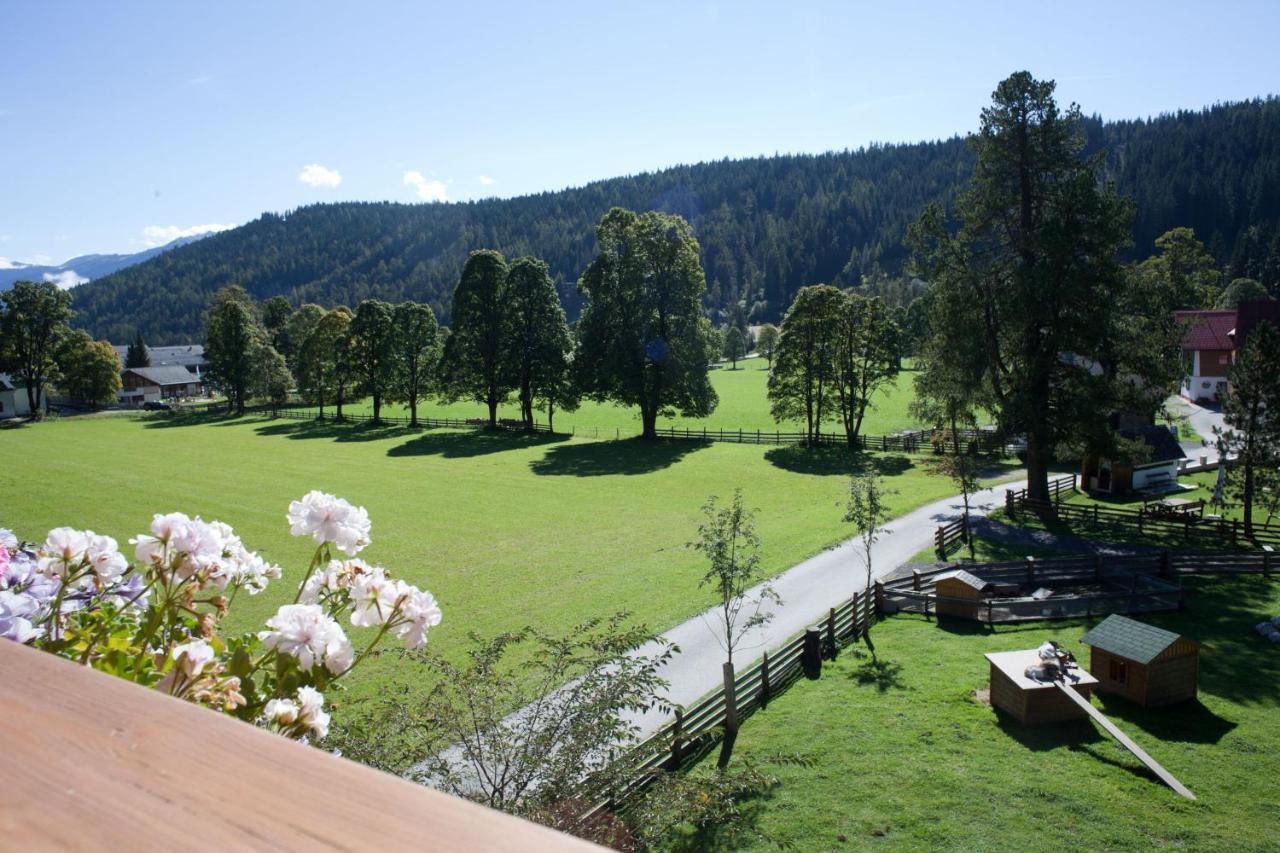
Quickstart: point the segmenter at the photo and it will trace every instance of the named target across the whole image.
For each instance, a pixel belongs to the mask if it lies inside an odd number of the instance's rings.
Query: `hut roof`
[[[1185,458],[1186,455],[1173,432],[1164,426],[1156,425],[1147,425],[1130,429],[1125,429],[1118,431],[1121,436],[1128,439],[1140,439],[1151,448],[1151,455],[1148,463],[1143,464],[1166,462],[1171,460]]]
[[[1081,638],[1082,643],[1142,664],[1148,664],[1181,638],[1178,634],[1113,613]]]
[[[939,576],[935,579],[935,583],[942,580],[955,579],[976,590],[981,591],[985,590],[990,584],[986,581],[962,569],[958,569]]]

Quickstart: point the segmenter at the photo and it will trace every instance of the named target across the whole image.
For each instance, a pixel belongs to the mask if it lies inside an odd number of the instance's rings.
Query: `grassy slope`
[[[695,429],[735,429],[771,431],[793,431],[803,428],[799,423],[777,424],[770,415],[766,392],[768,372],[765,359],[753,358],[739,362],[737,370],[724,367],[711,371],[711,380],[721,400],[713,414],[704,419],[675,417],[660,419],[659,426]],[[557,430],[607,437],[635,435],[641,431],[638,410],[587,401],[575,412],[560,412],[554,417]],[[898,375],[896,382],[874,400],[875,409],[868,413],[862,430],[869,434],[884,434],[917,427],[907,410],[912,398],[913,371],[905,370]],[[478,403],[466,401],[452,404],[430,403],[419,408],[420,417],[455,418],[478,417],[484,415],[484,406]],[[349,407],[352,413],[371,413],[371,404],[365,401]],[[502,417],[518,418],[518,407],[509,405],[500,409]],[[385,414],[407,415],[407,406],[385,406]],[[546,421],[544,412],[539,415],[539,421]]]
[[[1272,850],[1280,823],[1280,725],[1280,655],[1251,629],[1263,614],[1280,612],[1280,587],[1260,579],[1198,582],[1188,612],[1144,615],[1145,619],[1202,640],[1200,701],[1148,712],[1113,697],[1094,699],[1106,714],[1200,797],[1197,803],[1186,802],[1160,784],[1125,750],[1086,721],[1028,729],[1002,718],[972,696],[988,682],[984,652],[1034,647],[1047,638],[1059,639],[1087,662],[1087,651],[1077,642],[1089,624],[1078,621],[1000,627],[993,635],[967,623],[950,631],[912,616],[895,616],[874,628],[873,637],[884,671],[872,669],[865,651],[845,650],[816,683],[802,681],[744,724],[733,760],[761,762],[783,782],[769,798],[755,804],[763,833],[803,849],[863,848],[874,843],[898,849],[1008,850],[1188,848],[1198,850]],[[779,754],[809,759],[809,767],[770,761]]]
[[[445,623],[432,637],[440,650],[456,655],[470,629],[488,634],[532,622],[554,631],[588,618],[625,607],[656,630],[667,628],[710,604],[711,596],[697,588],[703,562],[685,546],[695,532],[704,498],[742,487],[757,514],[766,570],[777,572],[851,533],[840,521],[852,458],[837,449],[811,454],[801,449],[676,442],[554,440],[500,434],[365,428],[247,418],[198,423],[89,416],[0,431],[6,464],[0,468],[0,523],[34,539],[57,524],[87,527],[124,540],[145,529],[153,512],[180,510],[230,522],[248,544],[287,566],[286,581],[261,596],[236,601],[237,628],[255,627],[286,599],[311,553],[306,542],[289,537],[284,515],[289,501],[314,488],[335,492],[370,509],[374,543],[362,556],[434,591],[445,609]],[[951,492],[949,481],[927,476],[905,456],[880,456],[877,461],[891,475],[895,513]],[[381,681],[377,670],[392,664],[385,658],[356,674],[365,691]]]

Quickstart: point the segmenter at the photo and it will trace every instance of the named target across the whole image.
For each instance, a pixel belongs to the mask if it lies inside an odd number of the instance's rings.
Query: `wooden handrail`
[[[0,829],[5,849],[81,849],[441,850],[568,851],[601,849],[580,840],[363,766],[208,710],[7,640],[0,640],[0,774],[9,781],[0,800]]]

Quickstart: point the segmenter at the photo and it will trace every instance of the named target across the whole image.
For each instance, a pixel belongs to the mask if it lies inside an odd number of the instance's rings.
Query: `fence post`
[[[987,607],[987,622],[990,627],[993,623],[993,603],[992,598],[988,597],[986,601]]]
[[[1168,577],[1171,573],[1171,555],[1169,550],[1165,549],[1162,553],[1159,573],[1161,577]]]
[[[874,584],[874,610],[876,619],[884,619],[884,586],[882,581],[878,580]]]
[[[1013,490],[1005,490],[1005,508],[1007,513],[1013,515],[1015,511]]]
[[[1100,553],[1095,556],[1094,576],[1095,580],[1101,580],[1103,573],[1103,557]]]
[[[675,707],[675,719],[672,730],[673,734],[669,759],[667,763],[668,769],[674,770],[679,768],[683,760],[683,748],[684,744],[683,731],[683,711],[682,707]]]
[[[1033,581],[1035,568],[1035,556],[1026,556],[1026,579],[1029,584]]]
[[[725,702],[725,723],[726,731],[732,733],[737,731],[739,727],[736,696],[736,674],[733,664],[727,661],[722,666],[724,680]]]
[[[920,581],[920,574],[918,570],[914,569],[912,571],[912,577],[913,591],[919,592],[921,588]]]
[[[1233,518],[1232,521],[1232,543],[1235,544],[1238,542],[1238,528],[1239,524],[1238,520]]]
[[[837,645],[835,615],[835,607],[829,608],[827,622],[828,646],[828,657],[834,659],[837,655]]]
[[[820,678],[822,665],[821,654],[820,629],[811,626],[806,629],[804,637],[801,657],[802,665],[806,678],[815,679]]]
[[[1275,548],[1270,545],[1262,545],[1263,557],[1263,573],[1264,577],[1269,578],[1271,573],[1271,568],[1272,558]]]
[[[761,708],[767,707],[768,702],[771,697],[769,659],[768,652],[766,651],[762,655],[761,671],[760,704]]]

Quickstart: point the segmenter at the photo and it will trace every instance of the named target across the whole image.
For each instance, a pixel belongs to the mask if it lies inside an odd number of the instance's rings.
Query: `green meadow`
[[[771,418],[766,392],[769,366],[763,358],[754,357],[739,362],[737,370],[723,364],[711,371],[711,381],[719,397],[717,408],[708,418],[659,418],[659,426],[694,430],[796,431],[804,428],[800,422],[777,423]],[[557,412],[553,418],[556,430],[592,437],[628,437],[640,433],[639,409],[585,400],[577,411]],[[884,391],[876,396],[864,422],[863,432],[878,435],[916,428],[916,421],[907,413],[913,394],[912,382],[916,373],[908,365]],[[433,401],[419,407],[419,417],[464,419],[485,416],[483,404],[470,401],[446,404]],[[345,407],[351,413],[370,414],[373,406],[366,400]],[[400,405],[384,405],[384,415],[408,416],[407,407]],[[518,406],[508,405],[500,408],[500,417],[519,419]],[[834,416],[827,429],[840,429]],[[545,409],[537,416],[540,422],[546,422]]]
[[[953,492],[950,481],[926,475],[916,459],[899,455],[852,456],[845,451],[678,441],[596,440],[463,430],[430,430],[245,418],[86,416],[0,430],[0,523],[33,540],[59,524],[86,527],[121,540],[145,531],[153,513],[177,510],[231,523],[247,544],[286,566],[286,578],[255,599],[241,596],[234,608],[232,628],[253,629],[291,596],[313,550],[308,542],[288,535],[286,505],[311,489],[328,490],[370,509],[374,543],[361,555],[434,592],[444,609],[445,621],[432,635],[432,646],[451,656],[463,650],[468,631],[490,634],[532,623],[554,632],[623,608],[657,631],[673,625],[711,604],[712,595],[697,586],[704,564],[686,544],[693,538],[705,498],[741,488],[757,513],[765,568],[776,573],[853,533],[841,520],[848,474],[870,464],[886,476],[894,514]],[[353,696],[375,689],[395,657],[387,655],[353,674]]]

